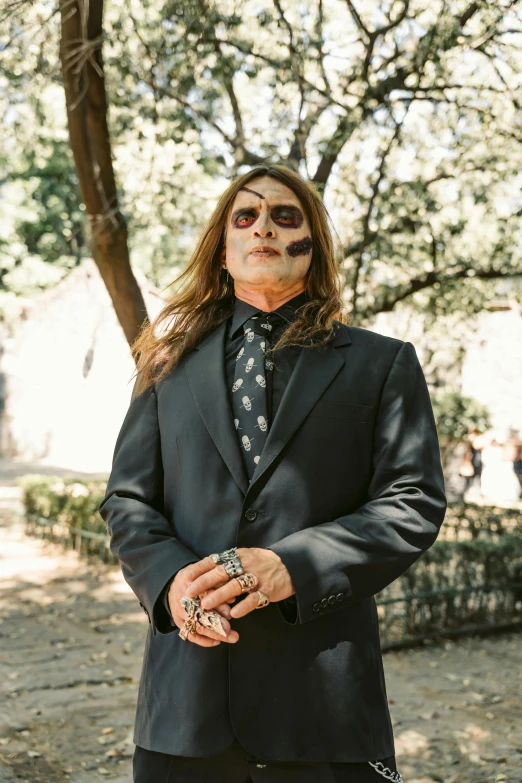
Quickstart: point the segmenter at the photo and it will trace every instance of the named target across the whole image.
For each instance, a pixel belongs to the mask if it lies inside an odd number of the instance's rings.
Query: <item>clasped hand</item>
[[[181,628],[188,617],[180,603],[181,596],[195,597],[199,595],[203,609],[218,611],[222,618],[222,624],[227,634],[226,639],[210,629],[199,626],[197,631],[188,635],[187,639],[203,647],[213,647],[223,642],[236,643],[240,637],[236,630],[231,629],[230,620],[242,617],[257,609],[258,601],[256,591],[260,590],[274,603],[295,594],[295,590],[289,573],[279,556],[271,550],[253,547],[237,549],[245,573],[255,574],[259,582],[246,597],[231,607],[241,593],[241,587],[237,580],[228,576],[223,565],[215,565],[211,559],[207,557],[180,570],[171,584],[168,595],[169,605],[176,625]]]

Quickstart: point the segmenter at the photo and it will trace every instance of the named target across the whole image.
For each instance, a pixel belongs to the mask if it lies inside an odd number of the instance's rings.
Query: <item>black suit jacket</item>
[[[265,759],[356,762],[393,756],[394,747],[385,689],[374,595],[400,575],[436,540],[446,506],[436,429],[426,383],[412,344],[340,324],[335,337],[325,348],[303,349],[277,413],[250,485],[245,474],[226,391],[223,357],[225,322],[189,353],[164,381],[132,401],[116,444],[113,466],[100,513],[107,523],[113,552],[119,557],[124,575],[148,615],[150,623],[139,690],[134,742],[147,749],[178,755],[207,757],[225,750],[236,737],[246,750]],[[277,603],[232,622],[241,637],[237,644],[205,649],[180,639],[158,597],[169,578],[188,562],[234,546],[271,548],[280,555],[295,582],[298,620],[290,624]]]

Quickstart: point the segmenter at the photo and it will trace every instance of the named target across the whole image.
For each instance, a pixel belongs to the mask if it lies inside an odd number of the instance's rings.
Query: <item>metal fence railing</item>
[[[461,588],[446,588],[432,591],[397,595],[386,597],[390,591],[400,585],[400,578],[391,587],[376,596],[382,651],[415,645],[442,636],[454,636],[522,628],[522,582],[507,582],[500,584],[482,584]]]
[[[113,564],[118,563],[118,559],[111,553],[109,546],[109,538],[107,534],[94,532],[74,527],[33,514],[26,514],[26,533],[31,535],[60,544],[67,549],[75,549],[79,555],[99,559],[103,562]]]

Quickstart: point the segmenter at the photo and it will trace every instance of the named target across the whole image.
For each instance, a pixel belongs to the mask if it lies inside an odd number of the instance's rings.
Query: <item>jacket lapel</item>
[[[248,487],[248,477],[243,462],[236,432],[234,428],[232,411],[229,404],[226,386],[224,351],[224,343],[226,331],[226,321],[209,334],[188,357],[185,368],[190,388],[200,415],[216,447],[241,491],[246,494]]]
[[[321,397],[345,363],[341,353],[335,348],[352,343],[346,329],[340,329],[332,341],[323,347],[313,349],[307,348],[302,349],[272,424],[259,461],[250,483],[250,489],[277,457],[293,435],[315,404]]]
[[[332,341],[325,346],[313,349],[305,348],[301,352],[271,427],[257,467],[249,484],[227,394],[224,357],[224,345],[226,330],[225,321],[206,337],[189,355],[185,364],[187,379],[198,410],[210,436],[238,486],[245,495],[277,457],[318,400],[344,365],[344,360],[336,348],[352,343],[346,328],[340,328]]]

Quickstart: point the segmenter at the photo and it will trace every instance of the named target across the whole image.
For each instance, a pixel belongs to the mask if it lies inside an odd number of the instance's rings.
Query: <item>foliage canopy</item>
[[[499,290],[495,281],[521,280],[522,161],[520,95],[522,64],[522,26],[519,2],[397,1],[314,0],[305,4],[291,0],[196,0],[109,0],[105,10],[103,46],[114,157],[133,260],[160,286],[168,284],[184,261],[227,179],[260,161],[284,162],[314,181],[321,190],[338,229],[346,302],[357,324],[405,303],[438,316],[457,311],[476,312]],[[9,290],[13,268],[36,256],[48,266],[74,264],[86,251],[72,160],[65,147],[65,112],[57,106],[59,33],[56,6],[49,0],[11,0],[2,20],[2,62],[0,74],[4,152],[0,215],[10,228],[3,243],[0,285]],[[15,206],[5,204],[18,194]]]

